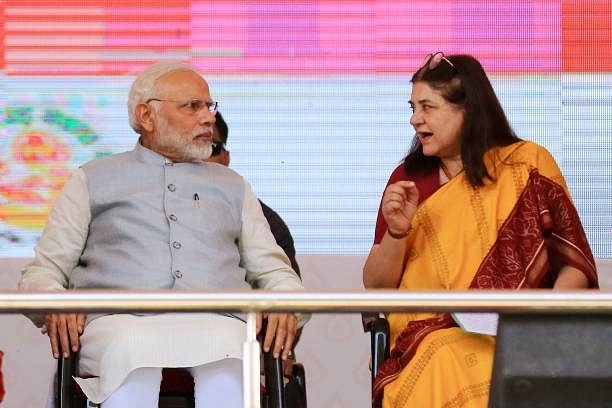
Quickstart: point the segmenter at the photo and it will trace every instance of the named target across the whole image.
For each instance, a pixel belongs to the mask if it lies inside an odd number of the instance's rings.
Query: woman
[[[413,113],[410,121],[416,132],[410,151],[391,176],[381,201],[373,246],[364,266],[363,279],[366,288],[398,288],[405,290],[517,289],[528,288],[577,289],[598,287],[594,260],[583,229],[560,170],[549,152],[536,144],[522,140],[514,134],[481,64],[472,56],[436,53],[427,57],[424,64],[412,77],[413,86],[410,103]],[[373,389],[373,405],[387,407],[487,407],[494,350],[494,337],[481,334],[468,333],[461,329],[449,314],[421,313],[392,313],[387,316],[391,327],[391,358],[380,367]]]

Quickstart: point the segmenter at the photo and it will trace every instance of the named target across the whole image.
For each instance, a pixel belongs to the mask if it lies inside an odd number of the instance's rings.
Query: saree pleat
[[[413,221],[413,231],[407,240],[408,257],[399,290],[445,290],[551,288],[556,278],[558,265],[569,264],[583,271],[594,289],[598,284],[594,260],[586,236],[562,175],[552,156],[544,148],[529,142],[520,142],[506,147],[493,149],[484,157],[487,168],[493,179],[480,188],[471,187],[462,173],[443,186],[420,205]],[[401,408],[424,407],[456,407],[483,408],[487,406],[495,343],[494,337],[466,332],[458,326],[449,314],[419,313],[392,313],[387,316],[391,330],[392,355],[380,368],[372,392],[373,406]]]

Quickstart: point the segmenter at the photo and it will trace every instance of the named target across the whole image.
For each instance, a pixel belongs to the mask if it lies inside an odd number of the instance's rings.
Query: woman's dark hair
[[[491,148],[505,146],[521,140],[513,131],[489,80],[482,66],[474,57],[467,55],[451,55],[442,60],[432,69],[427,63],[412,76],[411,83],[424,82],[434,89],[440,92],[442,97],[448,102],[462,107],[465,113],[461,133],[461,157],[468,181],[475,187],[484,185],[484,178],[492,179],[486,168],[483,158],[485,152]],[[406,171],[415,174],[424,174],[440,167],[440,159],[435,156],[425,156],[419,139],[415,136],[410,149],[404,160]]]

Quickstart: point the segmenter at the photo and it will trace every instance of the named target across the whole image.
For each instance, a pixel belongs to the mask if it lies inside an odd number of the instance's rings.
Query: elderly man
[[[210,156],[217,103],[211,98],[207,82],[189,65],[178,63],[158,63],[148,68],[136,78],[130,90],[128,104],[129,124],[140,136],[134,150],[90,161],[77,169],[60,194],[37,246],[35,260],[22,271],[20,288],[30,290],[53,290],[97,288],[128,289],[240,289],[249,287],[273,290],[300,290],[302,286],[287,257],[276,243],[256,197],[244,179],[226,167],[202,163],[202,159]],[[244,337],[244,322],[239,316],[203,313],[185,314],[172,313],[139,315],[131,314],[84,315],[76,314],[49,314],[33,320],[47,329],[54,358],[80,350],[79,383],[89,399],[104,408],[127,407],[157,407],[162,367],[188,367],[194,378],[196,406],[241,407],[242,403],[241,347]],[[270,313],[263,347],[286,360],[298,328],[308,320],[306,316],[283,313]]]

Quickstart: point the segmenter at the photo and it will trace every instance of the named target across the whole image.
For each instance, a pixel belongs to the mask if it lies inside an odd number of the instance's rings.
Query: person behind
[[[26,290],[107,289],[145,290],[150,289],[206,289],[221,290],[255,288],[270,290],[302,290],[301,281],[289,264],[289,260],[275,242],[256,197],[245,180],[229,168],[201,162],[211,154],[217,103],[211,97],[207,82],[192,66],[183,63],[161,62],[148,67],[134,81],[129,92],[128,105],[129,123],[140,137],[133,150],[90,161],[76,170],[61,192],[35,249],[35,258],[22,272],[19,288]],[[186,313],[84,315],[80,312],[31,317],[49,336],[53,358],[79,351],[79,384],[89,399],[104,408],[123,407],[157,407],[162,367],[188,367],[194,379],[196,406],[242,407],[242,346],[246,327],[240,314]],[[263,348],[286,360],[298,329],[309,316],[270,312]]]
[[[430,290],[503,289],[545,288],[562,289],[598,288],[598,283],[594,260],[582,226],[563,177],[551,154],[541,146],[522,140],[513,132],[481,64],[473,56],[430,54],[413,76],[410,103],[413,112],[410,121],[416,133],[407,156],[391,175],[381,200],[373,245],[362,270],[365,288],[396,288],[415,291]],[[387,407],[487,407],[494,350],[494,336],[464,332],[450,314],[428,313],[390,313],[388,317],[391,333],[391,357],[382,364],[373,385],[373,405]]]

